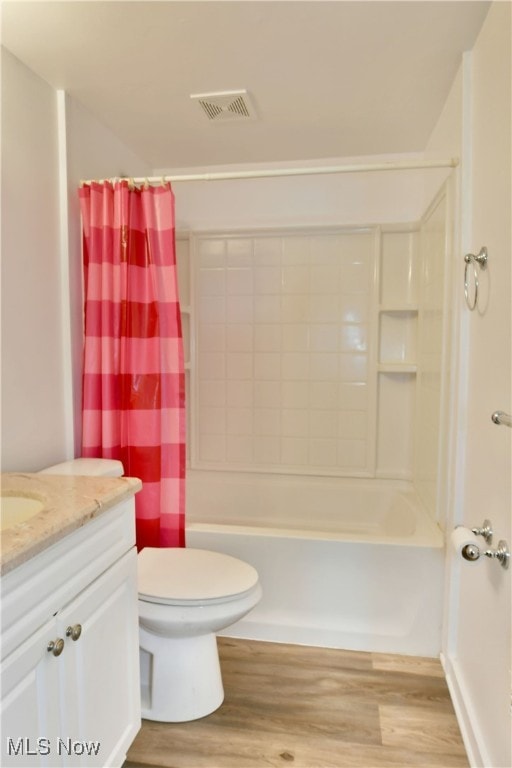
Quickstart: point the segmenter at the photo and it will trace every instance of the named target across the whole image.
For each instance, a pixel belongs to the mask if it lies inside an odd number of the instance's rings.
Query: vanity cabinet
[[[59,699],[59,680],[45,647],[54,631],[55,620],[51,620],[37,631],[2,663],[1,676],[2,702],[2,766],[33,766],[52,765],[42,757],[30,756],[29,752],[37,749],[45,733],[57,734],[59,727],[59,713],[56,704]]]
[[[1,678],[2,700],[2,767],[58,766],[122,766],[127,750],[140,727],[140,699],[138,660],[137,561],[134,543],[134,503],[132,499],[121,503],[6,575],[2,580],[2,615],[3,621]]]

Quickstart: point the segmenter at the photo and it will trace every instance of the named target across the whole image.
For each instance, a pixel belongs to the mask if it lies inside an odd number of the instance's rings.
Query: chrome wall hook
[[[492,544],[493,533],[492,524],[489,519],[485,519],[481,527],[476,527],[471,529],[472,533],[478,536],[482,536],[485,540],[487,544]]]
[[[487,248],[483,246],[477,256],[475,254],[469,253],[464,256],[465,265],[464,276],[464,291],[465,299],[468,307],[472,312],[475,308],[478,300],[479,282],[479,278],[477,266],[481,269],[486,269],[488,260],[488,255]],[[469,268],[472,263],[473,267],[473,274],[474,292],[473,299],[470,298],[470,291]]]

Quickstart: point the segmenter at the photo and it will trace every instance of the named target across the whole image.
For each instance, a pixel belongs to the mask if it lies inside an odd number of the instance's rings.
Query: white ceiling
[[[2,4],[2,44],[29,67],[57,89],[63,89],[83,104],[154,169],[236,163],[284,161],[422,151],[440,113],[464,51],[471,50],[490,3],[466,0],[452,2],[409,0],[404,2],[370,1],[228,1],[94,2],[90,0],[60,2],[4,0]],[[253,122],[210,122],[189,94],[247,88],[259,117]]]

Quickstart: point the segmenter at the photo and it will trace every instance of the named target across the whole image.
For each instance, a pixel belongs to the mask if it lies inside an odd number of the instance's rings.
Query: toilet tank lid
[[[41,473],[63,475],[94,476],[102,476],[119,477],[123,475],[123,466],[121,462],[116,460],[97,458],[78,458],[51,466],[42,470]]]

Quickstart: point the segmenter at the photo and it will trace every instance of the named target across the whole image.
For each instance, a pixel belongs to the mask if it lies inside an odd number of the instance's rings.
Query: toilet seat
[[[138,554],[138,584],[139,600],[156,604],[189,606],[221,603],[239,599],[253,590],[258,584],[258,573],[252,566],[228,555],[204,550],[188,548],[152,548],[146,547]]]

